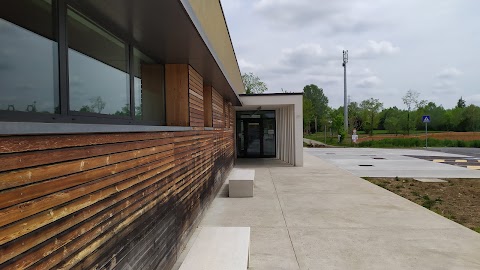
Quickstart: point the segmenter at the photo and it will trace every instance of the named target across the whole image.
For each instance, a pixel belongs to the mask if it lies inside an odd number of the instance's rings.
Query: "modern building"
[[[275,157],[297,166],[302,166],[302,95],[264,95],[253,97],[246,95],[234,51],[219,0],[103,0],[11,0],[3,2],[0,13],[0,269],[170,269],[205,209],[224,181],[237,157]]]

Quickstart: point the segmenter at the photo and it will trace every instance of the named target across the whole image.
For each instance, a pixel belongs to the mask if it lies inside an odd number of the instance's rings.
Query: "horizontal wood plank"
[[[221,174],[225,180],[225,172],[233,165],[233,129],[216,129],[209,131],[202,129],[180,132],[138,133],[136,137],[129,134],[102,134],[70,135],[7,137],[10,142],[22,143],[14,147],[6,145],[5,141],[0,141],[0,161],[8,161],[9,166],[0,173],[0,216],[0,269],[23,269],[28,268],[55,269],[103,267],[110,268],[120,262],[137,267],[147,267],[161,265],[172,265],[176,257],[178,244],[183,242],[193,229],[197,217],[220,186],[222,181],[215,181],[216,174]],[[197,97],[193,94],[190,115],[192,123],[201,127],[204,123],[203,110],[199,110]],[[155,241],[141,240],[152,235],[158,239],[170,239],[161,246],[154,246]],[[158,222],[168,211],[177,217],[164,224]]]

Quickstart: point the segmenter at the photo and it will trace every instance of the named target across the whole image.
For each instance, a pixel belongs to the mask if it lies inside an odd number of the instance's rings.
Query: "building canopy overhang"
[[[242,94],[240,97],[243,106],[234,107],[236,111],[263,111],[274,110],[276,114],[276,147],[277,145],[276,157],[279,159],[296,166],[303,166],[303,93],[271,93],[267,94]]]
[[[131,40],[143,51],[161,63],[170,64],[180,64],[185,63],[189,64],[202,75],[205,83],[213,86],[217,91],[234,105],[241,105],[238,95],[244,92],[240,73],[233,50],[218,54],[215,48],[221,48],[221,44],[216,44],[223,42],[231,46],[231,42],[220,5],[218,0],[219,9],[204,10],[196,8],[187,0],[144,0],[140,1],[122,0],[72,0],[72,5],[84,12],[92,15],[95,20],[124,35],[118,37]],[[209,38],[208,32],[213,33],[208,27],[204,29],[201,23],[202,18],[207,16],[221,18],[224,24],[223,39],[229,37],[225,40],[217,38]]]

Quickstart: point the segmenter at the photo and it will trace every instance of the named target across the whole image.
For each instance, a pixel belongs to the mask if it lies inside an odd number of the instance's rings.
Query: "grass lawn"
[[[410,178],[370,178],[366,177],[364,179],[420,205],[475,231],[480,233],[480,179],[446,179],[448,183],[426,183],[417,181]]]

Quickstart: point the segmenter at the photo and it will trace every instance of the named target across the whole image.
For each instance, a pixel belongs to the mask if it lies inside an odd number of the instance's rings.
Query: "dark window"
[[[165,71],[164,66],[134,47],[131,39],[121,39],[89,18],[89,14],[79,12],[81,4],[69,6],[65,0],[20,0],[6,2],[0,10],[0,121],[26,121],[92,123],[139,124],[165,125]]]
[[[54,29],[54,14],[51,1],[21,0],[23,1],[10,1],[3,3],[0,9],[0,81],[1,85],[0,110],[50,113],[59,112],[58,54],[58,47],[56,35]]]
[[[68,54],[69,70],[70,110],[75,111],[97,113],[124,116],[130,116],[130,102],[127,47],[125,43],[111,34],[96,25],[79,13],[69,8],[67,12]]]
[[[276,153],[276,126],[275,111],[256,111],[238,111],[236,114],[237,119],[236,121],[237,125],[236,129],[237,149],[237,157],[275,157]]]

